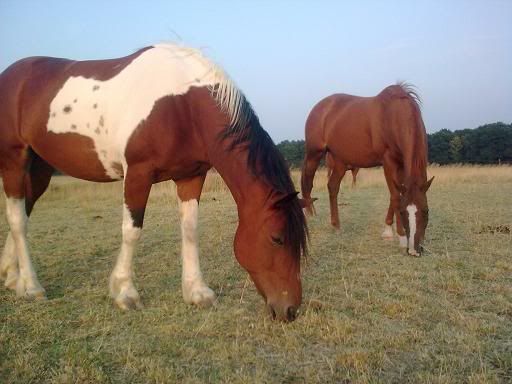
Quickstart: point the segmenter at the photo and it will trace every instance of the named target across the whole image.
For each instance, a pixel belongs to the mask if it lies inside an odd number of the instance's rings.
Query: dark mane
[[[220,133],[220,140],[232,139],[229,148],[230,152],[238,147],[245,147],[248,153],[247,158],[247,164],[254,176],[263,179],[276,193],[287,194],[295,193],[295,188],[291,178],[289,169],[285,160],[266,131],[262,127],[257,116],[249,102],[240,91],[237,102],[237,118]],[[291,246],[294,253],[299,257],[307,254],[307,246],[308,230],[303,211],[298,199],[293,199],[282,212],[286,215],[286,228],[285,239]]]

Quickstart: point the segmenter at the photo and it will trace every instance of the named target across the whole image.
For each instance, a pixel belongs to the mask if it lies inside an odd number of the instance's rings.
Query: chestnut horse
[[[383,165],[386,180],[390,193],[390,203],[385,222],[386,226],[382,238],[393,239],[392,226],[394,213],[396,217],[396,227],[401,247],[407,247],[410,255],[420,256],[422,245],[428,220],[428,206],[426,193],[433,179],[427,180],[427,137],[419,105],[419,97],[410,85],[402,82],[388,87],[375,97],[361,97],[344,94],[334,94],[322,100],[314,106],[307,120],[305,130],[306,144],[301,183],[303,197],[307,203],[307,211],[313,213],[313,203],[311,196],[314,175],[321,159],[326,152],[332,158],[330,162],[334,164],[328,182],[332,226],[339,228],[337,197],[341,180],[347,169],[346,163],[356,168],[365,168]]]
[[[294,320],[302,298],[300,271],[301,254],[306,253],[307,229],[302,209],[285,162],[245,97],[220,67],[194,49],[168,44],[161,44],[142,49],[126,57],[107,60],[79,61],[46,57],[31,57],[13,64],[0,75],[0,167],[6,198],[6,212],[10,229],[0,264],[0,276],[4,278],[6,286],[16,290],[18,296],[45,298],[45,292],[34,273],[27,245],[27,220],[37,199],[45,192],[55,168],[75,178],[98,182],[124,180],[124,197],[121,250],[110,278],[110,294],[121,309],[139,308],[143,305],[132,280],[132,257],[141,232],[146,204],[152,184],[168,180],[176,182],[180,209],[182,240],[182,291],[185,302],[198,305],[210,305],[215,299],[215,294],[204,282],[199,265],[197,239],[198,203],[207,171],[214,166],[229,187],[237,206],[239,222],[234,241],[234,252],[239,263],[247,270],[274,317],[286,321]]]

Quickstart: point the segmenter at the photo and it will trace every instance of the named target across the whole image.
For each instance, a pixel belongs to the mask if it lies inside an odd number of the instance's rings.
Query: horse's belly
[[[56,134],[52,132],[48,132],[43,137],[39,137],[32,141],[31,145],[33,149],[38,155],[55,168],[71,176],[90,181],[105,182],[123,179],[123,166],[121,162],[114,160],[117,156],[112,153],[107,153],[106,150],[98,150],[93,140],[86,136],[75,133],[62,133]],[[108,162],[104,159],[111,159]]]

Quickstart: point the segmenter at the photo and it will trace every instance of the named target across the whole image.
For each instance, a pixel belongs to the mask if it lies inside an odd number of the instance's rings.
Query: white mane
[[[212,78],[208,87],[212,95],[218,104],[220,109],[230,116],[230,126],[236,127],[243,126],[244,120],[243,108],[245,97],[223,68],[212,60],[206,57],[202,51],[198,49],[170,43],[154,44],[154,48],[161,48],[169,50],[175,53],[180,57],[184,58],[189,57],[193,57],[202,63],[206,69],[204,74],[200,77],[203,79],[207,77]]]

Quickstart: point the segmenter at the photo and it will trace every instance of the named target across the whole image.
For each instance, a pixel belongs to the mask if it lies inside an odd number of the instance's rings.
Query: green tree
[[[450,154],[451,162],[460,163],[462,160],[463,140],[461,136],[459,135],[454,135],[450,141],[449,140]]]

